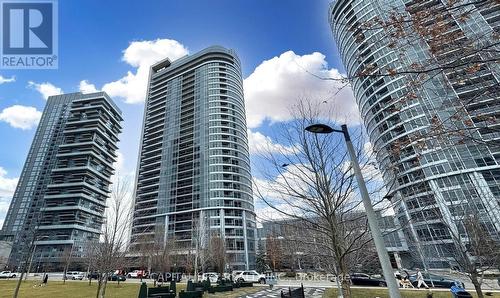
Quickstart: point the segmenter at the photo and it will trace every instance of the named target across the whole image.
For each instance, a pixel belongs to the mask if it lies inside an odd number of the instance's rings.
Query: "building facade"
[[[454,15],[462,10],[444,10],[445,1],[370,0],[338,0],[331,4],[329,15],[332,31],[348,76],[352,78],[352,86],[360,112],[392,198],[397,204],[396,213],[402,224],[410,250],[415,252],[416,266],[441,267],[455,266],[453,256],[455,245],[460,245],[452,235],[459,235],[464,239],[468,238],[462,221],[467,216],[476,215],[493,239],[500,240],[500,135],[498,131],[500,114],[500,71],[497,63],[481,63],[489,54],[472,54],[466,59],[478,59],[477,69],[469,71],[463,67],[450,68],[438,74],[433,73],[417,84],[411,84],[409,75],[362,76],[364,70],[377,71],[417,69],[425,60],[443,65],[465,50],[465,45],[476,41],[478,45],[487,44],[493,33],[499,29],[500,7],[492,1],[466,2],[471,8],[468,18],[459,18]],[[428,40],[416,38],[411,40],[403,34],[394,44],[396,34],[391,37],[383,26],[373,26],[369,29],[363,29],[372,24],[379,24],[381,20],[388,20],[393,12],[416,19],[420,17],[424,28],[440,21],[447,29],[435,34],[453,41],[453,48],[441,43],[438,47],[431,47]],[[436,137],[415,141],[414,136],[436,135],[433,129],[439,123],[449,122],[458,131],[470,131],[473,137],[466,139],[451,135],[445,141]],[[434,20],[426,11],[434,11],[447,11],[440,20]],[[464,47],[456,46],[462,42]]]
[[[89,94],[75,93],[51,96],[48,99],[6,217],[1,233],[2,240],[13,243],[8,263],[12,269],[27,266],[27,259],[35,266],[54,270],[61,269],[62,258],[69,254],[74,258],[84,256],[87,243],[99,239],[104,218],[104,211],[109,193],[110,179],[113,173],[113,163],[115,162],[118,136],[121,130],[121,111],[103,91]]]
[[[152,66],[150,72],[135,192],[135,205],[131,238],[132,249],[140,250],[141,245],[174,242],[182,254],[190,254],[197,244],[205,248],[210,247],[210,238],[220,237],[225,240],[226,256],[230,269],[245,269],[253,266],[255,254],[255,217],[251,185],[251,178],[242,79],[239,59],[233,51],[220,47],[210,47],[196,54],[171,62],[166,59]]]

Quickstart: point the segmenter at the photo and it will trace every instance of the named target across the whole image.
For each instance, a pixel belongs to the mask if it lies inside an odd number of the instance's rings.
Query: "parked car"
[[[382,278],[376,278],[364,273],[354,273],[349,276],[350,280],[353,285],[374,286],[379,286],[384,287],[387,285],[385,280]]]
[[[99,279],[99,278],[101,274],[97,272],[90,272],[87,276],[88,279]]]
[[[125,281],[126,279],[127,278],[123,275],[113,274],[109,276],[108,277],[108,281]]]
[[[212,272],[206,272],[208,273],[203,273],[201,277],[201,280],[210,280],[211,283],[216,283],[218,281],[219,275],[218,273]]]
[[[423,272],[422,275],[424,279],[424,282],[430,287],[435,286],[433,287],[446,288],[451,288],[455,283],[456,282],[463,287],[465,286],[462,282],[451,279],[438,275],[425,272]],[[412,284],[412,285],[416,287],[418,283],[416,279],[416,274],[412,274],[409,278]]]
[[[0,273],[0,278],[14,278],[16,277],[16,273],[9,271],[3,271],[1,272]]]
[[[84,276],[84,274],[83,272],[73,271],[69,271],[65,273],[64,279],[69,280],[67,279],[74,280],[83,280]]]
[[[249,270],[251,271],[243,271],[238,274],[234,277],[237,282],[258,282],[262,284],[266,283],[265,275],[261,274],[254,270]]]
[[[133,271],[128,273],[127,276],[129,278],[140,278],[147,277],[147,271],[143,270],[133,270]]]

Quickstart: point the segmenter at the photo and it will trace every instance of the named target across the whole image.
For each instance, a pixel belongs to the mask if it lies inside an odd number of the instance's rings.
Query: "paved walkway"
[[[277,286],[279,287],[275,287],[272,290],[268,288],[255,293],[250,295],[241,296],[238,298],[277,298],[281,297],[280,294],[282,290],[285,291],[283,292],[288,291],[288,287],[284,288],[285,287],[281,287]],[[305,297],[312,298],[319,298],[323,297],[323,294],[325,290],[325,288],[304,288],[305,296]]]

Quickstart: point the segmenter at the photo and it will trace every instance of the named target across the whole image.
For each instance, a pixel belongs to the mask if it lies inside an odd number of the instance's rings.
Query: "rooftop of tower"
[[[206,48],[194,54],[190,55],[186,55],[172,62],[168,57],[152,65],[151,64],[151,68],[152,74],[156,75],[165,71],[177,68],[190,62],[204,55],[211,53],[222,53],[232,55],[239,63],[240,61],[235,51],[231,49],[228,49],[222,46],[215,45]]]
[[[79,98],[77,99],[84,99],[99,98],[103,98],[117,111],[120,116],[122,115],[122,111],[121,110],[109,96],[106,92],[102,91],[97,91],[99,92],[85,93],[80,92],[66,93],[62,94],[49,96],[49,98],[51,97],[66,96],[74,96]]]

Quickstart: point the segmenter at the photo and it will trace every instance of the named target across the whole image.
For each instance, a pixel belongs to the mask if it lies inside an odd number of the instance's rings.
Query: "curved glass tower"
[[[131,241],[133,249],[140,250],[141,245],[174,241],[182,254],[193,253],[196,242],[209,250],[211,237],[221,237],[225,240],[226,256],[229,270],[253,268],[255,253],[255,230],[256,226],[251,184],[251,177],[241,71],[240,62],[234,51],[215,46],[172,62],[167,59],[151,66],[135,192],[135,205]],[[195,239],[200,233],[205,235],[201,242]]]
[[[419,251],[418,259],[425,258],[429,267],[443,267],[454,266],[452,255],[455,244],[447,227],[466,238],[465,229],[462,222],[465,214],[476,214],[493,238],[499,238],[500,226],[500,137],[498,132],[500,113],[499,88],[500,72],[497,66],[482,67],[478,73],[482,80],[470,79],[465,85],[457,73],[464,70],[458,69],[434,76],[417,86],[408,84],[404,76],[355,76],[368,67],[381,70],[394,69],[409,69],[412,64],[433,59],[440,62],[449,58],[450,52],[458,49],[442,48],[432,52],[426,42],[409,42],[404,52],[390,46],[391,42],[383,28],[362,30],[362,25],[377,18],[387,18],[393,9],[410,14],[432,7],[439,7],[444,4],[440,1],[417,1],[395,0],[372,1],[362,0],[339,0],[332,3],[329,12],[331,28],[349,77],[353,77],[352,86],[362,117],[382,171],[385,183],[389,186],[393,199],[400,204],[396,211],[401,222],[406,224],[405,234],[412,251]],[[447,21],[451,27],[450,31],[464,40],[486,36],[499,27],[500,6],[483,5],[472,12],[469,19],[459,24],[450,16]],[[430,135],[434,122],[452,119],[454,127],[464,128],[464,122],[476,127],[474,138],[480,141],[440,142],[432,138],[425,140],[425,144],[413,141],[412,135]],[[484,128],[484,116],[491,116],[495,120],[490,123],[488,128]],[[453,115],[458,113],[464,118],[454,121]]]

